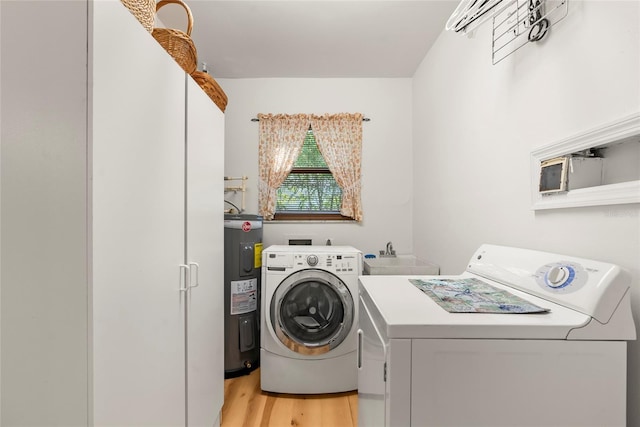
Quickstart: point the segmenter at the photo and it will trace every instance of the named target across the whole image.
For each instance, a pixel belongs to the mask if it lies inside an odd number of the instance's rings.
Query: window
[[[347,219],[362,222],[361,185],[362,129],[363,115],[359,113],[338,113],[319,116],[311,114],[257,114],[260,125],[258,158],[259,190],[258,210],[265,220],[324,220]]]
[[[350,219],[340,215],[340,208],[342,201],[342,191],[329,169],[317,145],[313,131],[308,129],[302,149],[289,174],[277,191],[276,211],[274,219],[319,219],[323,220],[332,219]]]

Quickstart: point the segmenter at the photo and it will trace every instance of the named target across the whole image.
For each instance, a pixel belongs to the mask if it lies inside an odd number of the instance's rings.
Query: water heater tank
[[[262,244],[262,227],[263,223],[262,216],[242,214],[226,214],[224,218],[224,266],[225,321],[224,325],[225,337],[225,378],[229,378],[247,374],[259,366],[260,346],[260,300]]]

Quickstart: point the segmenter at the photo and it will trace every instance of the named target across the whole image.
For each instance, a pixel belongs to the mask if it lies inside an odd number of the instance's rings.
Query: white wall
[[[314,244],[324,244],[329,237],[335,245],[352,245],[367,253],[377,253],[388,241],[392,241],[398,253],[409,253],[412,249],[412,190],[411,79],[218,79],[219,83],[229,98],[225,121],[225,176],[249,176],[246,213],[258,213],[257,187],[258,165],[258,123],[249,121],[259,113],[316,113],[361,112],[372,121],[363,123],[363,157],[362,174],[364,219],[361,224],[351,222],[299,223],[266,223],[264,227],[264,245],[286,244],[286,236],[312,236]],[[240,194],[226,193],[226,199],[237,205],[241,203]]]
[[[2,385],[2,417],[0,425],[43,425],[54,426],[87,425],[90,397],[88,393],[90,356],[87,303],[88,299],[87,204],[87,26],[87,2],[24,2],[2,1],[2,50],[0,149],[2,160],[0,197],[2,201],[2,284]],[[26,57],[48,64],[45,79],[41,68],[21,66]],[[31,25],[23,25],[27,17]]]
[[[444,275],[462,272],[470,255],[482,243],[494,243],[543,250],[616,263],[629,270],[633,276],[632,301],[637,328],[640,333],[640,209],[638,204],[567,209],[535,212],[530,209],[530,182],[529,155],[533,149],[636,112],[640,109],[640,1],[577,1],[571,0],[567,17],[555,26],[543,43],[527,45],[494,67],[491,57],[491,30],[489,21],[471,37],[449,32],[443,33],[423,61],[413,79],[414,187],[414,247],[416,254],[439,264]],[[628,426],[640,424],[640,343],[632,342],[629,349]]]
[[[1,276],[2,278],[1,269],[1,248],[0,250],[0,421],[2,418],[1,404],[2,400],[1,392],[2,376],[2,362],[1,358],[2,350],[1,341],[2,343],[1,334],[2,329],[1,320],[2,316],[1,311],[2,302],[1,295],[2,283]],[[1,18],[2,14],[1,13],[2,9],[0,6],[0,46],[2,45],[1,28],[1,24],[2,20]],[[0,82],[2,81],[2,65],[1,54],[0,57]],[[0,225],[1,223],[1,198],[0,196]],[[1,89],[2,85],[0,84],[0,99],[2,99],[2,91]],[[0,121],[2,116],[2,112],[1,103],[0,104]],[[1,166],[1,153],[0,155],[0,164]],[[0,177],[2,171],[0,166]],[[1,240],[1,230],[0,232],[0,242]],[[1,187],[1,178],[0,180],[0,189]]]

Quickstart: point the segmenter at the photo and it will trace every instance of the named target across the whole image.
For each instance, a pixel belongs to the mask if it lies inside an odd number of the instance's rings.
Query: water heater
[[[224,266],[225,322],[224,326],[225,336],[225,378],[229,378],[247,374],[259,366],[260,346],[260,301],[262,242],[262,227],[263,223],[262,216],[242,214],[226,214],[224,218],[224,253],[225,259]]]

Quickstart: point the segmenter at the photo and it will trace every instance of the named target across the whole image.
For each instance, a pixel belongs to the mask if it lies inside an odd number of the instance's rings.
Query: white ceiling
[[[411,77],[431,46],[444,28],[447,20],[458,4],[458,0],[399,0],[377,1],[357,0],[353,1],[327,0],[252,1],[186,0],[192,12],[194,24],[191,36],[197,48],[199,60],[207,63],[210,73],[217,78],[308,77],[322,78],[339,77]],[[162,7],[157,16],[166,27],[186,30],[186,12],[177,4],[169,4]]]

